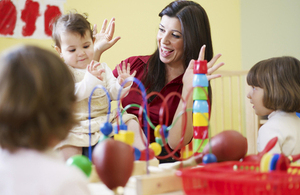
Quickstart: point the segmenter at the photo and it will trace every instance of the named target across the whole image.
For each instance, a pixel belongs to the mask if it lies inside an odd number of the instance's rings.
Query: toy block
[[[204,74],[195,74],[193,80],[193,87],[208,87],[209,85],[209,83],[206,75]]]
[[[207,61],[205,60],[195,60],[193,69],[193,73],[196,74],[207,74]]]
[[[128,144],[129,144],[131,147],[134,141],[134,132],[131,131],[121,130],[120,129],[119,133],[114,135],[114,139]]]
[[[193,104],[193,113],[208,113],[209,111],[209,109],[208,104],[206,100],[195,100]]]
[[[204,139],[208,138],[208,126],[194,126],[193,129],[194,130],[193,133],[194,131],[193,137],[196,139]],[[203,136],[206,131],[206,135],[204,138]]]
[[[208,139],[203,139],[205,140],[199,139],[194,139],[193,144],[193,152],[196,153],[201,153],[203,150],[206,144],[208,143]],[[199,147],[202,142],[204,143],[202,145],[199,149]]]
[[[208,87],[201,87],[203,88],[199,87],[195,87],[193,90],[193,100],[207,100],[208,96]]]
[[[208,113],[193,113],[193,126],[208,126]]]

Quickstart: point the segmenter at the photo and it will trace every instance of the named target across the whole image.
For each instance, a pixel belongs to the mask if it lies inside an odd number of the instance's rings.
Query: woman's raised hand
[[[215,65],[216,61],[221,57],[221,54],[218,54],[212,58],[207,64],[207,69],[208,67],[207,74],[206,73],[208,81],[209,80],[217,78],[222,76],[219,74],[213,74],[214,72],[224,65],[224,63],[222,62]],[[185,72],[183,78],[183,83],[185,86],[186,84],[188,88],[192,87],[192,83],[193,81],[189,78],[193,78],[193,69],[195,60],[191,60],[188,67]],[[200,50],[199,57],[198,55],[198,60],[204,60],[205,52],[206,45],[203,45]]]

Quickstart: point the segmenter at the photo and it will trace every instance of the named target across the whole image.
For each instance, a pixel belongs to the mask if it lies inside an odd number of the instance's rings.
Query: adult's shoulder
[[[124,60],[124,62],[129,63],[133,66],[134,65],[142,65],[147,63],[150,57],[150,55],[147,55],[143,56],[133,56],[128,58]]]
[[[150,55],[146,55],[148,56],[133,56],[121,61],[122,62],[118,65],[116,65],[121,67],[123,62],[125,62],[125,64],[128,64],[129,62],[131,69],[131,71],[135,70],[139,71],[137,70],[141,70],[145,67],[144,66],[148,61],[150,57]],[[113,71],[114,76],[117,77],[118,75],[117,70],[117,66]]]

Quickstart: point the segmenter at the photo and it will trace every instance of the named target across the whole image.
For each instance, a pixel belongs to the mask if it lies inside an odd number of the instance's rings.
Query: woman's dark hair
[[[174,17],[178,18],[181,24],[183,37],[184,47],[184,56],[183,56],[185,69],[188,67],[190,60],[195,59],[197,61],[200,50],[203,45],[206,45],[205,56],[205,60],[210,61],[213,56],[213,50],[211,38],[211,34],[209,20],[205,10],[197,3],[190,1],[179,0],[171,3],[164,8],[159,14],[160,18],[165,15],[170,17]],[[151,56],[146,67],[148,70],[144,72],[143,78],[143,82],[148,89],[147,93],[154,91],[159,91],[165,86],[166,82],[166,72],[164,63],[160,60],[159,55],[159,50],[157,49]],[[209,89],[210,92],[210,86]]]
[[[300,112],[300,61],[293,57],[283,56],[285,57],[279,57],[267,59],[259,62],[252,67],[249,72],[247,76],[247,81],[248,85],[262,88],[264,91],[263,103],[266,108],[273,110],[281,110],[287,112]]]

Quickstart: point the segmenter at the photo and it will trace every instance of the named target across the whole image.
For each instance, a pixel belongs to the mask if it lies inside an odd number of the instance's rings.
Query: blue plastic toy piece
[[[206,100],[195,100],[193,104],[193,113],[208,113],[209,111],[209,109],[208,104]]]
[[[202,160],[203,163],[205,164],[217,162],[217,159],[215,155],[211,153],[205,155],[204,156]]]
[[[106,123],[102,123],[100,129],[101,132],[106,136],[110,135],[112,131],[113,127],[112,129],[112,124],[108,122],[104,122]]]
[[[209,85],[207,77],[205,74],[195,74],[193,80],[193,87],[208,87]]]
[[[271,171],[276,170],[276,165],[278,160],[280,156],[280,154],[274,154],[270,161],[269,170]]]
[[[134,152],[135,160],[139,160],[141,155],[141,151],[138,149],[134,147]]]

